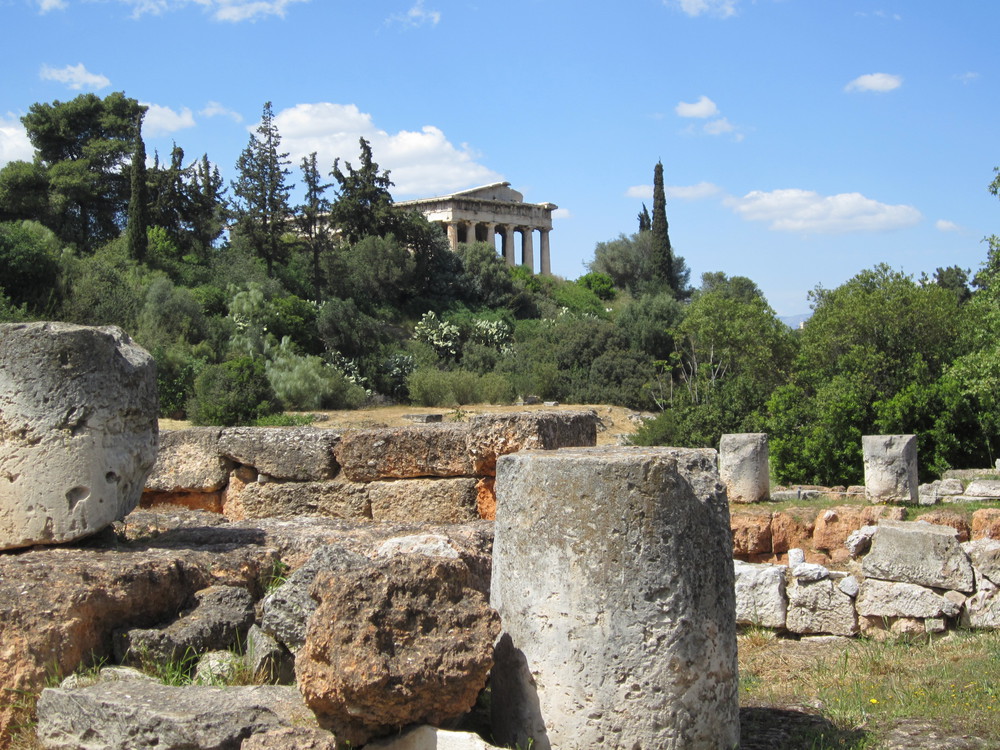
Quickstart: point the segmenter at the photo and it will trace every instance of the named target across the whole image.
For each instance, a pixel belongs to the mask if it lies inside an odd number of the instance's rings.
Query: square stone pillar
[[[864,464],[866,497],[873,502],[901,502],[918,503],[918,469],[916,435],[876,435],[862,437]]]
[[[767,501],[770,497],[769,454],[768,434],[763,433],[746,433],[742,434],[723,434],[720,440],[719,469],[721,481],[726,485],[728,498],[731,503],[750,503]]]

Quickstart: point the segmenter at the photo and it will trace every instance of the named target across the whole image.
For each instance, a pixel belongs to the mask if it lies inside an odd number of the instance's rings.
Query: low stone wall
[[[142,507],[170,504],[220,513],[233,520],[294,517],[307,515],[356,520],[441,523],[459,523],[495,517],[494,477],[497,457],[522,450],[596,445],[597,417],[593,411],[536,412],[477,415],[464,422],[349,431],[313,428],[195,428],[161,433],[159,455],[142,497]]]
[[[962,542],[955,528],[921,521],[910,522],[881,519],[875,526],[866,526],[849,535],[844,546],[849,561],[840,572],[806,560],[802,549],[788,551],[789,565],[755,564],[735,560],[737,619],[739,625],[755,625],[796,634],[867,635],[936,633],[954,627],[995,629],[1000,626],[1000,541],[988,538]]]

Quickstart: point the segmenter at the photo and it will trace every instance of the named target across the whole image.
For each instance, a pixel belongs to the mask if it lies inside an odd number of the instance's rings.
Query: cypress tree
[[[652,244],[651,255],[654,279],[670,287],[676,297],[680,292],[671,244],[669,239],[662,162],[658,161],[654,170],[654,181],[653,204],[651,228],[652,236]]]
[[[147,229],[148,225],[148,194],[146,180],[146,153],[141,134],[141,114],[135,120],[134,143],[130,179],[130,195],[126,233],[129,256],[140,263],[146,259],[148,247]]]
[[[643,202],[642,210],[637,216],[639,224],[639,232],[650,231],[652,227],[650,215],[648,209]]]

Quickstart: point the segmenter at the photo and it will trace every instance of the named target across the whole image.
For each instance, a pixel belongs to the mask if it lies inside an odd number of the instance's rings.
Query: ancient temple
[[[443,196],[400,202],[395,205],[420,211],[431,221],[444,225],[452,250],[456,249],[458,244],[479,241],[495,244],[497,234],[502,238],[502,254],[509,265],[516,265],[515,233],[520,234],[521,263],[535,272],[533,233],[539,232],[540,273],[551,275],[549,236],[552,226],[552,211],[558,207],[551,203],[533,204],[524,202],[522,194],[510,188],[510,182],[499,182]]]

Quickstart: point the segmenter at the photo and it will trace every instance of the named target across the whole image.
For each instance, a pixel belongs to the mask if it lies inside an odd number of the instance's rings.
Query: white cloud
[[[808,233],[833,234],[860,231],[883,231],[914,225],[922,219],[920,212],[912,206],[883,204],[857,193],[848,193],[824,196],[812,191],[797,189],[780,189],[768,192],[754,190],[741,198],[730,198],[726,202],[738,214],[747,220],[769,222],[771,230]]]
[[[667,198],[672,198],[686,200],[700,200],[718,195],[721,191],[720,187],[712,183],[703,181],[694,185],[688,186],[666,186],[664,191]]]
[[[110,85],[110,80],[104,75],[90,73],[81,62],[76,65],[68,65],[63,68],[56,69],[48,65],[43,65],[40,71],[40,79],[45,80],[50,80],[62,83],[74,90],[89,89],[97,91]]]
[[[653,185],[637,185],[627,188],[626,193],[626,197],[642,199],[651,199],[653,194]]]
[[[894,90],[902,85],[902,78],[898,75],[882,73],[874,73],[860,76],[847,84],[844,90],[848,92],[863,91],[879,92],[882,93]]]
[[[945,232],[961,232],[961,227],[953,222],[948,220],[939,219],[935,223],[935,228],[940,231]]]
[[[392,191],[395,198],[422,197],[445,194],[476,185],[500,181],[502,176],[477,162],[478,155],[468,145],[454,146],[438,127],[427,125],[416,131],[389,133],[376,127],[370,115],[362,112],[354,105],[321,102],[298,105],[275,114],[274,122],[282,136],[282,148],[289,152],[293,164],[298,165],[302,158],[315,151],[324,171],[329,171],[337,156],[358,167],[359,138],[364,137],[371,145],[375,160],[381,169],[389,169],[395,186]]]
[[[285,17],[287,7],[296,2],[307,2],[311,0],[117,0],[132,9],[132,17],[137,18],[146,14],[156,15],[194,5],[200,7],[216,20],[229,22],[254,21],[261,17],[272,16]],[[38,0],[42,13],[52,9],[65,9],[68,5],[67,0]]]
[[[734,132],[736,128],[727,118],[723,117],[704,124],[704,130],[707,134],[714,135],[720,135]]]
[[[437,25],[440,21],[442,14],[438,11],[424,9],[424,0],[416,0],[413,6],[405,13],[394,14],[387,19],[387,23],[397,23],[413,27],[418,27],[428,23],[432,25]]]
[[[691,103],[679,102],[675,108],[675,111],[678,116],[686,118],[707,118],[720,114],[717,105],[710,99],[706,96],[702,95],[697,102]]]
[[[238,123],[243,121],[243,116],[239,113],[226,107],[220,103],[215,101],[209,101],[203,109],[198,112],[204,117],[225,116],[231,118],[233,121]]]
[[[34,150],[23,126],[17,117],[10,113],[6,118],[0,116],[0,167],[10,162],[19,160],[30,161],[34,155]]]
[[[736,6],[739,0],[663,0],[668,5],[677,5],[681,11],[690,16],[695,17],[705,14],[722,18],[727,18],[736,14]]]
[[[65,0],[38,0],[39,9],[42,14],[46,13],[52,10],[66,10],[67,4]]]
[[[965,73],[954,76],[954,78],[958,80],[964,84],[968,84],[980,77],[980,73],[970,71]]]
[[[163,135],[194,126],[195,122],[192,111],[186,107],[177,112],[168,107],[147,103],[142,103],[149,108],[143,120],[143,134],[152,137]]]
[[[552,215],[553,219],[567,219],[572,218],[572,214],[569,209],[562,208],[558,208],[552,211]]]

